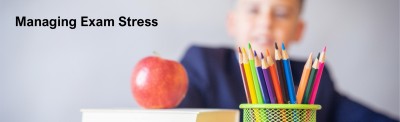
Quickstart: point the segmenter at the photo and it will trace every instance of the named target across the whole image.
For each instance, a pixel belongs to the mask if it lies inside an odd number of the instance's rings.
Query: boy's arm
[[[398,120],[395,120],[384,115],[380,113],[378,113],[354,101],[353,101],[348,98],[344,96],[338,95],[337,103],[334,108],[336,108],[334,119],[335,121],[342,122],[346,121],[349,122],[354,122],[359,121],[368,122],[366,121],[373,122],[395,122]]]
[[[189,80],[189,84],[187,93],[185,97],[178,107],[183,108],[204,108],[206,107],[205,102],[205,100],[202,94],[204,92],[200,91],[205,87],[206,83],[203,82],[209,81],[204,79],[206,74],[205,72],[206,72],[202,56],[201,50],[197,47],[190,47],[189,49],[184,56],[181,61],[182,65],[185,67]]]
[[[359,122],[363,121],[364,122],[368,121],[387,122],[397,121],[377,112],[374,111],[361,104],[346,97],[337,92],[330,77],[329,72],[327,67],[325,67],[324,72],[325,77],[328,82],[326,82],[325,86],[325,90],[319,89],[322,90],[322,95],[331,95],[331,101],[333,101],[328,103],[330,104],[324,104],[329,106],[322,106],[322,109],[327,108],[332,109],[327,112],[329,117],[326,118],[327,120],[341,122]],[[318,97],[326,97],[321,95]],[[321,102],[323,101],[326,103],[322,98]],[[331,93],[326,93],[328,92],[333,92]]]
[[[189,85],[187,93],[185,97],[182,101],[177,107],[180,108],[203,108],[205,107],[202,100],[203,100],[203,99],[200,94],[199,90],[191,83],[189,83]],[[195,79],[190,79],[190,81],[192,81]]]

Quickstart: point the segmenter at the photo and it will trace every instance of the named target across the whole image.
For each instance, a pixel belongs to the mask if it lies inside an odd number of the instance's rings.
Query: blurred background
[[[9,122],[76,122],[81,120],[80,108],[138,108],[133,98],[130,89],[130,78],[132,69],[139,60],[155,51],[159,52],[163,58],[179,60],[189,46],[195,44],[213,47],[233,47],[234,41],[227,35],[225,23],[228,12],[232,6],[233,0],[134,0],[38,0],[0,0],[0,7],[0,113],[0,121]],[[399,119],[399,0],[306,0],[303,17],[306,22],[306,31],[301,43],[292,46],[290,53],[291,57],[298,59],[305,59],[310,52],[319,52],[323,46],[328,45],[327,64],[339,92],[377,111],[394,118]],[[158,27],[84,27],[78,26],[74,31],[65,26],[52,30],[47,27],[15,27],[15,16],[27,16],[27,18],[78,18],[83,15],[92,18],[112,18],[116,19],[120,16],[128,16],[132,18],[158,19]]]

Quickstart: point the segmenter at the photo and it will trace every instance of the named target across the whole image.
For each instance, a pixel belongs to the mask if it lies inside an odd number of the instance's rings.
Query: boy
[[[246,100],[244,91],[236,52],[230,49],[221,48],[215,49],[199,47],[194,46],[190,48],[181,61],[188,73],[189,79],[189,89],[185,98],[179,106],[180,107],[205,108],[232,108],[237,109],[241,103],[246,103]],[[246,47],[249,40],[254,50],[265,53],[267,49],[272,52],[274,51],[274,43],[276,40],[279,45],[283,41],[288,49],[292,43],[299,41],[303,33],[304,27],[304,23],[300,17],[303,0],[237,0],[235,6],[228,16],[227,22],[228,32],[236,41],[236,46]],[[328,67],[325,67],[321,80],[319,90],[317,96],[316,103],[324,107],[317,113],[317,121],[395,121],[371,110],[341,95],[334,89],[334,85],[329,75]],[[294,86],[298,86],[303,68],[305,62],[291,61],[291,66],[293,74]],[[274,53],[270,54],[274,57]]]

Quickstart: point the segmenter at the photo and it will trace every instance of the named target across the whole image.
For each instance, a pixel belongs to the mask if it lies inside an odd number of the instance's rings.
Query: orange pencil
[[[310,53],[309,57],[304,67],[302,75],[299,86],[296,97],[297,99],[297,103],[300,104],[302,103],[302,98],[303,100],[304,93],[308,79],[310,74],[312,62],[312,53]]]
[[[268,48],[267,51],[267,61],[269,66],[270,74],[272,81],[275,92],[277,99],[277,100],[279,104],[283,104],[284,102],[281,89],[279,82],[278,76],[276,71],[276,67],[274,62],[271,57]]]

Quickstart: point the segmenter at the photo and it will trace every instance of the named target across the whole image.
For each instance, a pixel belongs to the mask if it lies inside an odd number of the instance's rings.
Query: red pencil
[[[277,72],[276,66],[273,60],[270,55],[268,48],[267,51],[267,59],[266,57],[269,66],[270,74],[272,81],[274,89],[274,91],[276,94],[277,102],[280,104],[284,104],[283,96],[282,93],[282,89],[281,89],[277,73],[276,70]]]
[[[319,59],[319,67],[314,83],[310,98],[309,103],[310,104],[314,104],[316,97],[318,89],[320,82],[321,77],[323,72],[324,66],[325,57],[326,53],[326,47],[324,47],[324,48]]]

